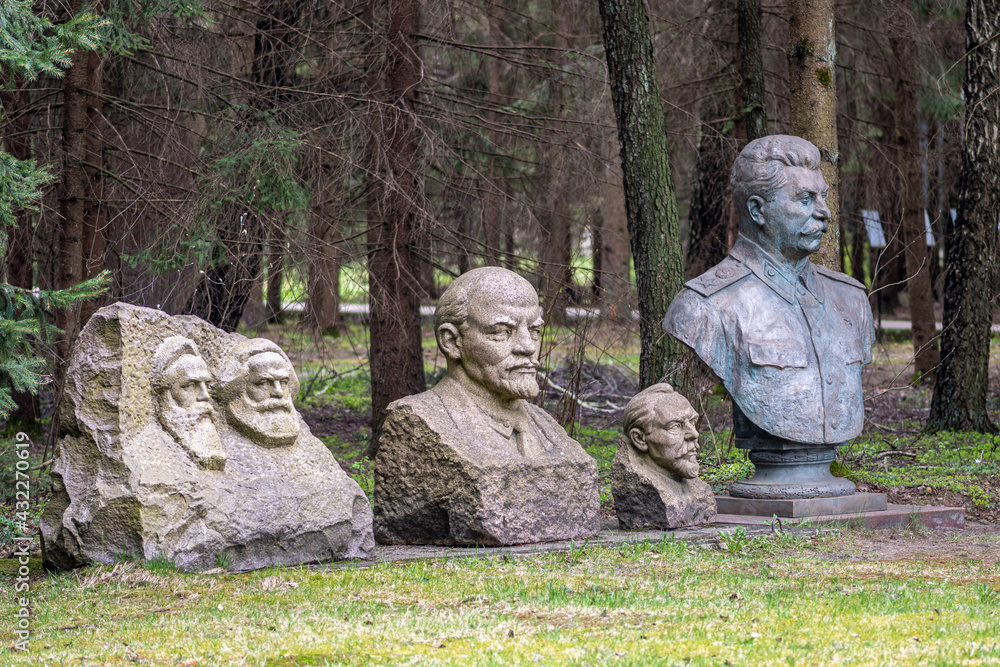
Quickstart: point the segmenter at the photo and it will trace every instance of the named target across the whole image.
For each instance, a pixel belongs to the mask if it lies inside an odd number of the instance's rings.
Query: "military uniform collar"
[[[799,275],[794,275],[758,244],[739,233],[737,240],[729,254],[734,259],[740,262],[750,270],[767,286],[789,303],[795,305],[798,301],[795,293],[803,287],[807,290],[822,304],[825,299],[824,291],[811,262],[807,261]]]

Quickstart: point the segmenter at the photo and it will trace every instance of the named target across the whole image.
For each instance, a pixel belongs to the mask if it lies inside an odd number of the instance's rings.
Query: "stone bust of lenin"
[[[844,274],[810,262],[809,256],[818,250],[830,217],[818,149],[805,139],[775,134],[750,142],[735,160],[731,180],[734,202],[739,214],[739,237],[724,261],[687,283],[668,308],[663,328],[691,348],[720,377],[733,399],[737,443],[751,450],[761,440],[836,447],[861,434],[864,416],[860,367],[870,362],[873,331],[872,314],[863,285]],[[841,495],[854,492],[850,489],[820,489],[815,495]]]
[[[538,395],[537,375],[542,317],[537,294],[528,281],[507,269],[486,266],[461,275],[441,294],[434,317],[437,344],[447,363],[446,376],[431,390],[393,402],[388,408],[379,439],[375,473],[374,507],[376,540],[390,544],[504,545],[581,538],[599,533],[599,501],[596,464],[547,412],[527,401]]]

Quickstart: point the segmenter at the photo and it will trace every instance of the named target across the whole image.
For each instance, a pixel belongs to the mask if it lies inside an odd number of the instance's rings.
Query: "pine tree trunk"
[[[600,238],[601,248],[601,311],[603,316],[625,322],[630,321],[633,308],[632,289],[630,278],[631,260],[628,225],[617,142],[605,142],[606,165],[603,174],[604,206]]]
[[[649,20],[643,0],[600,0],[603,34],[613,104],[618,126],[628,227],[636,275],[640,316],[640,386],[645,387],[657,382],[666,374],[668,381],[672,381],[683,356],[680,344],[662,331],[662,322],[669,304],[682,285],[684,267],[678,217],[671,176],[664,114],[655,70]]]
[[[916,373],[921,375],[933,372],[939,362],[938,355],[929,262],[925,234],[919,142],[915,77],[916,65],[911,21],[906,21],[910,14],[900,8],[899,19],[895,21],[895,34],[891,40],[895,69],[895,130],[897,163],[900,169],[901,189],[900,195],[902,240],[904,246]]]
[[[502,186],[499,179],[501,174],[499,152],[499,117],[497,110],[503,105],[500,92],[501,60],[498,53],[489,57],[488,70],[488,96],[487,133],[490,149],[493,154],[489,158],[488,181],[485,185],[487,192],[484,202],[485,209],[483,219],[485,244],[484,265],[499,266],[500,259],[501,227],[503,220],[501,213],[502,197]],[[495,48],[499,47],[503,38],[501,12],[503,8],[498,1],[494,0],[489,3],[488,12],[489,43]]]
[[[562,117],[565,111],[564,99],[566,92],[561,82],[555,80],[550,84],[554,119],[551,135],[555,142],[549,146],[547,164],[547,190],[543,208],[539,213],[542,230],[541,264],[543,304],[546,320],[553,324],[559,324],[565,322],[570,293],[573,288],[572,275],[570,268],[571,258],[570,216],[568,202],[568,175],[570,166],[567,159],[567,149],[562,140],[564,133],[564,124]],[[554,43],[557,53],[566,53],[571,46],[566,36],[570,33],[571,27],[567,12],[564,8],[555,15],[556,26]]]
[[[703,132],[699,142],[689,207],[689,238],[686,261],[685,275],[687,279],[696,277],[723,260],[728,253],[727,226],[732,206],[729,190],[729,178],[734,156],[730,155],[729,142],[712,127]],[[720,118],[725,113],[720,95],[703,100],[701,114],[703,118]]]
[[[330,333],[340,325],[339,310],[339,298],[341,251],[337,243],[339,239],[339,221],[334,215],[329,202],[333,201],[337,182],[327,174],[327,169],[320,165],[320,177],[322,181],[316,189],[317,197],[310,209],[310,251],[308,281],[308,300],[307,321],[321,333]]]
[[[81,237],[82,267],[82,276],[84,280],[94,278],[106,268],[106,239],[105,234],[107,222],[106,207],[104,200],[104,182],[102,170],[104,166],[104,114],[103,101],[100,96],[103,92],[103,77],[101,73],[101,56],[93,51],[88,54],[87,89],[96,94],[88,95],[87,114],[87,128],[85,144],[88,180],[88,196]],[[81,328],[105,302],[106,298],[96,298],[80,303],[80,322]]]
[[[788,0],[788,11],[790,15],[788,56],[790,75],[790,133],[808,139],[819,148],[821,156],[821,169],[828,188],[827,203],[831,212],[828,232],[824,235],[820,250],[811,257],[812,261],[837,271],[841,271],[839,209],[839,154],[837,134],[836,115],[834,0]]]
[[[63,120],[62,143],[63,159],[60,194],[60,225],[57,249],[57,260],[56,289],[68,289],[83,280],[83,250],[82,239],[88,207],[89,179],[85,166],[87,143],[86,136],[88,120],[86,88],[88,81],[89,52],[80,50],[73,55],[71,67],[67,70],[63,82]],[[57,342],[56,349],[57,359],[66,361],[78,322],[78,311],[75,307],[57,311],[55,319],[58,327],[63,330]]]
[[[746,141],[749,142],[767,135],[767,118],[765,100],[765,85],[761,28],[761,11],[760,0],[737,0],[738,55],[741,84],[738,88],[739,111],[745,127]]]
[[[378,187],[373,188],[375,213],[368,231],[368,258],[370,305],[370,363],[372,387],[372,440],[367,454],[374,459],[377,452],[377,441],[386,408],[393,400],[423,391],[425,387],[422,359],[418,286],[415,274],[415,234],[419,160],[414,105],[421,67],[418,52],[419,0],[387,0],[387,22],[385,85],[389,103],[386,107],[384,146],[387,173]]]
[[[953,239],[949,245],[944,302],[944,328],[942,338],[941,357],[927,427],[932,430],[952,430],[994,433],[998,431],[987,412],[988,371],[994,271],[997,264],[997,216],[1000,204],[1000,98],[997,94],[1000,79],[1000,0],[966,0],[966,58],[963,88],[965,111],[965,140],[963,145],[959,204]]]
[[[284,230],[280,224],[272,226],[270,234],[270,240],[268,246],[268,267],[266,300],[267,306],[268,320],[271,324],[278,322],[281,316],[282,306],[282,293],[283,269],[285,250],[285,235]]]

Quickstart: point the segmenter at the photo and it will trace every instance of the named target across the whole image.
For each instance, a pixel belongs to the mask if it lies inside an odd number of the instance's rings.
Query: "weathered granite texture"
[[[537,295],[528,281],[505,269],[483,268],[463,274],[441,295],[434,321],[439,347],[449,362],[446,376],[432,390],[391,403],[379,437],[375,473],[374,511],[376,540],[383,544],[508,545],[592,537],[600,531],[596,462],[547,413],[526,401],[538,394],[536,374],[542,320]]]
[[[183,570],[198,571],[220,566],[235,570],[370,556],[374,546],[370,506],[359,486],[344,473],[327,448],[311,432],[291,405],[299,384],[285,354],[271,342],[223,332],[192,316],[169,316],[160,311],[117,303],[99,310],[82,330],[69,363],[61,414],[59,443],[53,468],[53,496],[45,507],[41,523],[44,565],[51,569],[68,569],[88,563],[109,563],[121,558],[167,559]],[[262,432],[255,442],[254,428]]]
[[[710,486],[698,477],[699,470],[696,456],[698,449],[697,414],[686,399],[667,384],[661,383],[644,389],[629,402],[623,415],[623,435],[612,464],[612,491],[619,523],[622,529],[662,528],[671,529],[711,522],[716,517],[716,503]]]

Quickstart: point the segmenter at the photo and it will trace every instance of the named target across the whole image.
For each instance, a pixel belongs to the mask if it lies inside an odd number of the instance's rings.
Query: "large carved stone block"
[[[370,556],[374,546],[370,505],[360,487],[344,473],[328,449],[311,433],[291,403],[298,392],[298,380],[286,355],[273,342],[226,333],[193,316],[169,316],[160,311],[117,303],[99,310],[83,329],[69,363],[60,419],[60,439],[53,467],[53,496],[47,504],[41,522],[45,567],[66,570],[87,563],[107,563],[124,558],[166,559],[184,570],[205,570],[220,566],[236,570]]]
[[[671,529],[711,522],[716,516],[716,502],[710,486],[698,477],[698,433],[695,427],[698,416],[686,399],[665,383],[651,386],[635,396],[626,407],[623,417],[623,437],[612,464],[612,491],[620,526],[624,529],[658,528]]]
[[[460,276],[442,295],[434,318],[438,344],[448,361],[447,375],[432,390],[391,403],[381,430],[376,459],[374,505],[376,540],[389,544],[504,545],[585,538],[596,535],[600,529],[596,462],[546,412],[524,400],[537,395],[538,338],[542,323],[537,294],[527,281],[508,270],[483,267]]]

